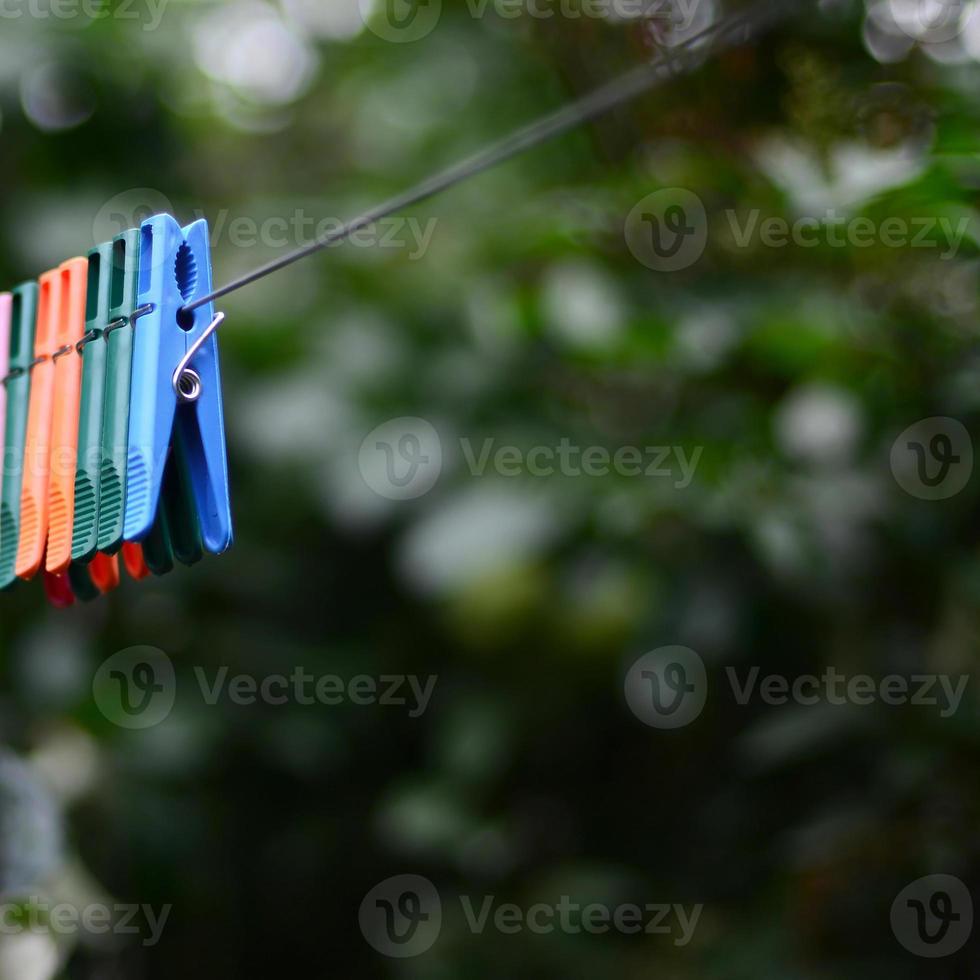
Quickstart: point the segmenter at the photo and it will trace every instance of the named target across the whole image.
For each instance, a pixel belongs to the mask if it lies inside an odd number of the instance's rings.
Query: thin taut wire
[[[524,127],[466,159],[356,217],[342,227],[317,238],[314,242],[267,264],[188,304],[184,309],[192,311],[268,276],[347,238],[359,230],[385,217],[421,202],[538,145],[603,115],[673,77],[691,72],[717,51],[743,44],[789,15],[803,0],[761,0],[755,6],[721,21],[672,48],[663,48],[655,59],[617,78],[584,97]]]

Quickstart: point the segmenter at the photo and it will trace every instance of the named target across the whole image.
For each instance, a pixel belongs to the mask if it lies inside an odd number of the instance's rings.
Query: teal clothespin
[[[82,361],[82,375],[75,485],[75,504],[72,543],[72,561],[89,563],[98,551],[98,523],[99,519],[103,429],[106,391],[107,345],[103,336],[110,321],[110,293],[113,277],[113,242],[102,244],[89,252],[86,306],[86,331],[82,341],[77,345]],[[76,586],[76,578],[72,578],[72,585]]]
[[[21,492],[31,379],[30,371],[32,362],[39,290],[36,283],[28,282],[12,290],[12,303],[9,372],[3,381],[7,394],[7,408],[4,438],[4,462],[2,482],[0,486],[0,589],[9,589],[16,581],[15,567],[19,541]]]

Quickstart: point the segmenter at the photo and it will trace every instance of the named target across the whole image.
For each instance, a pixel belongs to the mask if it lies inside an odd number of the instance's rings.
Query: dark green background
[[[949,500],[928,503],[903,492],[888,466],[892,441],[919,418],[952,415],[974,432],[980,420],[976,243],[980,186],[980,65],[961,48],[917,45],[892,65],[869,53],[861,4],[829,4],[615,114],[410,212],[438,224],[426,255],[343,246],[226,299],[221,341],[237,537],[231,553],[65,613],[47,609],[37,582],[1,599],[0,719],[6,744],[60,786],[67,844],[57,880],[118,901],[174,905],[161,945],[68,943],[63,977],[446,977],[881,978],[978,976],[975,952],[929,964],[904,951],[888,924],[893,898],[914,878],[945,872],[977,885],[979,729],[974,681],[954,718],[927,707],[737,706],[727,687],[726,667],[785,673],[974,673],[980,623],[978,480]],[[462,3],[447,4],[436,30],[415,44],[389,44],[367,30],[339,40],[310,25],[341,0],[290,6],[172,2],[155,32],[126,19],[0,19],[0,282],[11,286],[93,246],[110,213],[134,216],[163,196],[179,218],[345,217],[650,55],[651,35],[640,24],[471,17]],[[357,924],[360,900],[381,879],[421,873],[451,896],[495,894],[500,901],[673,902],[706,906],[689,947],[659,936],[473,935],[448,911],[439,943],[419,959],[387,960],[366,944]],[[846,215],[968,218],[971,230],[954,259],[913,248],[740,248],[713,232],[701,261],[676,274],[653,273],[630,255],[622,228],[636,202],[664,186],[696,192],[717,231],[728,209],[794,218],[835,205]],[[432,706],[419,720],[396,707],[207,706],[196,693],[193,669],[225,666],[233,673],[438,674]],[[472,476],[454,445],[497,444],[703,447],[694,483],[679,490],[666,478]],[[644,726],[626,707],[622,678],[641,653],[670,643],[692,646],[708,665],[708,705],[694,724],[671,733]],[[138,644],[163,649],[177,666],[178,704],[166,723],[141,733],[114,727],[92,701],[92,675],[105,657]],[[414,502],[386,502],[359,475],[358,447],[374,426],[403,415],[431,421],[447,452],[435,489]],[[219,283],[280,253],[222,233],[214,246]]]

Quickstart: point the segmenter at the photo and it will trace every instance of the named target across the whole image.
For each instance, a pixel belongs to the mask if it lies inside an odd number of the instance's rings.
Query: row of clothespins
[[[221,321],[210,303],[188,312],[186,305],[212,292],[208,223],[202,220],[183,228],[169,215],[157,215],[110,241],[0,296],[0,433],[4,439],[0,476],[0,590],[43,573],[47,597],[58,607],[93,599],[120,584],[119,557],[134,579],[171,571],[175,561],[192,565],[207,553],[220,554],[231,545],[232,531],[222,397],[216,330]]]

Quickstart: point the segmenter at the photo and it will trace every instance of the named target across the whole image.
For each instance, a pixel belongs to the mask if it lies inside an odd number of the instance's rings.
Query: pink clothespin
[[[12,295],[8,293],[0,293],[0,378],[5,380],[9,371],[10,339],[12,307]],[[6,386],[0,379],[0,440],[2,439],[6,424],[6,403],[7,399]],[[0,452],[0,478],[2,478],[3,468],[3,454]]]

